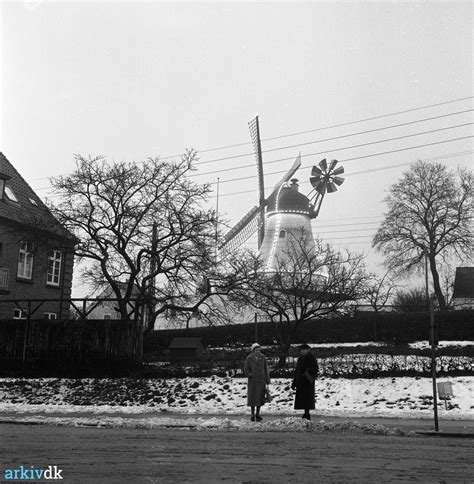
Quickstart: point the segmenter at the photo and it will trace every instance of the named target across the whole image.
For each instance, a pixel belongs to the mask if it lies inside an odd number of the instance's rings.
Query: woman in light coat
[[[264,403],[266,388],[266,386],[270,381],[269,371],[266,359],[261,352],[261,348],[258,343],[254,343],[251,347],[251,352],[246,358],[244,366],[244,371],[245,375],[248,379],[247,405],[251,407],[251,421],[262,421],[260,414],[260,408]]]

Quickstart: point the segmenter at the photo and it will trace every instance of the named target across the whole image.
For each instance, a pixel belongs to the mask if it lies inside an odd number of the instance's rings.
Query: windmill
[[[318,166],[313,166],[310,181],[313,188],[310,193],[311,198],[306,197],[298,191],[297,179],[291,179],[301,165],[300,153],[291,167],[279,182],[275,184],[270,195],[265,198],[263,165],[258,116],[249,123],[257,165],[259,204],[253,207],[225,236],[224,241],[220,249],[223,254],[231,253],[241,245],[258,230],[258,249],[265,263],[266,270],[271,270],[274,259],[280,250],[284,250],[288,241],[287,234],[292,233],[296,236],[298,232],[304,230],[309,234],[308,243],[314,247],[314,240],[312,234],[310,221],[318,216],[325,194],[335,192],[345,179],[339,176],[345,171],[341,165],[336,169],[337,160],[332,160],[328,165],[326,159],[321,160]]]
[[[225,235],[223,244],[221,245],[220,250],[224,254],[232,252],[243,244],[258,230],[258,248],[260,249],[265,233],[265,211],[270,199],[274,198],[276,194],[282,185],[291,179],[301,165],[301,158],[299,154],[296,159],[288,171],[277,184],[275,184],[269,197],[265,198],[264,180],[263,163],[258,115],[254,119],[249,122],[249,126],[257,165],[259,203],[255,206]]]
[[[279,264],[296,250],[302,255],[309,254],[316,248],[310,221],[318,216],[325,194],[337,191],[337,187],[343,183],[344,179],[339,176],[345,171],[342,166],[336,168],[338,161],[332,160],[328,166],[326,159],[322,159],[318,166],[313,166],[310,181],[313,188],[307,197],[299,192],[298,179],[292,179],[290,184],[284,183],[279,189],[275,198],[270,201],[267,207],[267,223],[264,240],[260,248],[260,255],[263,261],[265,272],[271,272],[278,271]],[[299,241],[295,244],[295,240]]]

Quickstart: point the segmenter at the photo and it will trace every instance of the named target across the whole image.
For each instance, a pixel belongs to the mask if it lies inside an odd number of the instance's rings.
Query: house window
[[[32,279],[33,257],[33,244],[29,242],[20,242],[19,251],[18,267],[17,276],[21,278],[28,279]]]
[[[50,320],[56,320],[57,318],[57,314],[52,312],[45,312],[44,314],[44,318]]]
[[[281,230],[279,234],[279,238],[285,238],[286,234],[286,231],[285,230]]]
[[[48,263],[47,284],[59,286],[60,282],[60,278],[62,261],[62,254],[60,250],[49,250]]]
[[[13,311],[13,319],[25,319],[27,318],[27,314],[25,310],[17,308],[16,307]]]
[[[104,314],[103,317],[104,320],[111,320],[112,318],[111,319],[111,314]]]
[[[5,193],[8,199],[12,200],[10,201],[18,202],[18,200],[15,194],[9,186],[5,186]]]

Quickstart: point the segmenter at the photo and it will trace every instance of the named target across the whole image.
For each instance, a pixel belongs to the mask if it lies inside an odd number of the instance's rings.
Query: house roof
[[[4,154],[0,152],[0,178],[5,179],[5,193],[3,199],[0,199],[0,219],[12,223],[20,224],[26,227],[39,229],[47,232],[70,240],[70,242],[75,242],[76,238],[64,227],[60,224],[40,198],[18,172]]]
[[[198,337],[174,337],[169,346],[169,348],[174,349],[193,349],[198,348],[202,346],[202,338]]]
[[[109,285],[103,289],[97,297],[100,298],[114,298],[115,294],[111,286]],[[116,283],[118,286],[121,292],[124,293],[127,289],[128,285],[126,282],[116,281]],[[131,297],[137,297],[141,295],[141,293],[139,289],[135,284],[132,289]]]
[[[455,277],[453,298],[474,298],[474,267],[457,267]]]

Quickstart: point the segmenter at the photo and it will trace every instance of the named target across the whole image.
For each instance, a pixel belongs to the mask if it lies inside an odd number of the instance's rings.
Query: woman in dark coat
[[[264,402],[266,389],[266,385],[269,384],[270,380],[268,367],[266,359],[261,352],[260,344],[254,343],[251,348],[251,352],[247,357],[244,364],[244,372],[248,379],[248,384],[247,405],[251,407],[251,421],[261,421],[260,409]]]
[[[310,410],[315,408],[315,384],[314,382],[319,370],[316,358],[313,355],[310,351],[310,345],[304,344],[299,347],[301,356],[298,359],[294,377],[292,384],[292,389],[296,389],[296,392],[294,406],[295,409],[303,409],[304,411],[302,418],[309,420],[311,419]]]

